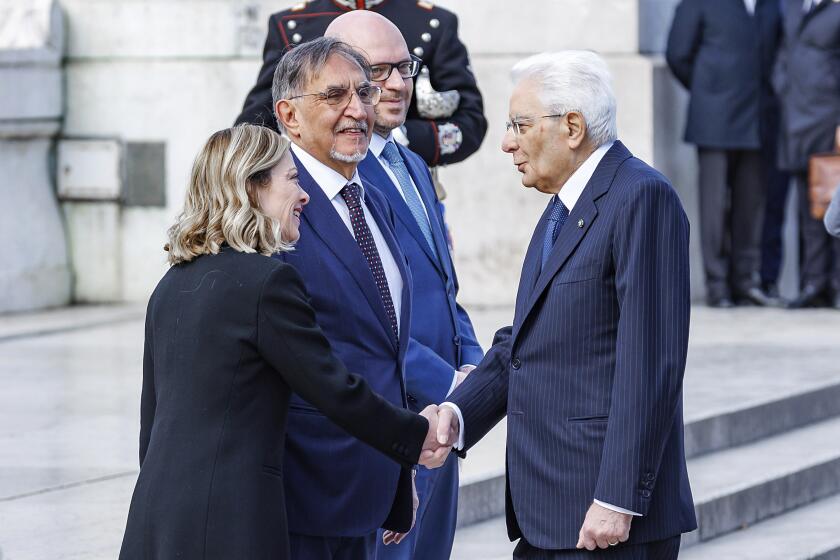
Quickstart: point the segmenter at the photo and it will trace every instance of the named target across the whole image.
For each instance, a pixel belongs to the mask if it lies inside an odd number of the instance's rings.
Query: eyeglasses
[[[525,117],[506,122],[505,124],[506,128],[506,132],[513,128],[515,136],[520,136],[522,133],[522,126],[531,126],[535,120],[545,118],[552,118],[565,116],[566,113],[545,115],[534,117]]]
[[[290,100],[310,96],[317,96],[320,101],[332,106],[341,106],[349,104],[354,92],[362,104],[367,105],[374,105],[378,103],[381,95],[381,87],[370,85],[364,85],[354,89],[347,87],[332,87],[323,92],[319,92],[296,95],[288,98]]]
[[[403,79],[414,78],[419,72],[422,61],[411,54],[411,60],[394,63],[382,63],[371,65],[371,79],[375,81],[384,81],[388,79],[395,68]]]

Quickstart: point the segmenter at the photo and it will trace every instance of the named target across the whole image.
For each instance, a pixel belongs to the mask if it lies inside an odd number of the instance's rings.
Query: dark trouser
[[[805,174],[795,174],[795,182],[797,191],[800,243],[800,289],[806,286],[813,286],[816,290],[821,291],[832,289],[835,293],[840,292],[840,239],[833,238],[827,233],[823,221],[814,219],[810,213],[810,202],[807,184],[807,178]]]
[[[676,536],[665,540],[633,545],[626,545],[622,544],[604,549],[597,549],[591,552],[585,549],[567,550],[548,550],[536,548],[527,543],[524,538],[519,540],[513,554],[513,560],[597,560],[601,559],[608,560],[674,560],[678,558],[681,536]]]
[[[762,148],[762,156],[766,179],[766,201],[762,237],[761,278],[763,285],[778,284],[783,259],[783,230],[790,180],[790,175],[778,168],[777,161],[778,144],[775,136],[779,130],[775,127],[764,134],[771,139],[764,141]]]
[[[290,558],[296,560],[374,560],[375,556],[376,531],[366,536],[360,537],[328,537],[303,535],[290,533]]]
[[[698,148],[700,201],[701,243],[706,281],[707,295],[711,298],[730,296],[730,291],[743,292],[758,285],[761,260],[761,239],[765,199],[764,168],[760,150],[723,150]]]

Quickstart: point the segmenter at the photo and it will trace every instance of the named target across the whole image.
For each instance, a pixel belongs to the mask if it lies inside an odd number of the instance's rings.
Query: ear
[[[277,101],[274,108],[276,117],[283,126],[287,135],[291,138],[300,138],[300,133],[301,125],[298,119],[297,110],[293,103],[288,100],[282,99]]]
[[[586,138],[587,130],[586,124],[582,114],[578,112],[573,111],[566,114],[565,118],[567,127],[569,131],[569,147],[574,150],[580,148],[584,143]]]

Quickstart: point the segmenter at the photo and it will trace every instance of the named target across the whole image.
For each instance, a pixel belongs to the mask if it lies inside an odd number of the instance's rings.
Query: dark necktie
[[[389,141],[386,144],[382,154],[398,181],[401,189],[404,195],[405,202],[433,253],[435,252],[435,247],[428,218],[417,192],[411,181],[409,173],[404,161],[395,144]]]
[[[549,257],[555,243],[560,230],[568,217],[569,213],[562,201],[555,195],[552,208],[549,214],[544,239],[542,253],[541,267],[544,266]]]
[[[352,226],[355,238],[369,266],[396,338],[399,339],[396,313],[384,270],[378,251],[371,232],[366,222],[362,205],[359,186],[353,183],[349,183],[340,192],[348,207]]]

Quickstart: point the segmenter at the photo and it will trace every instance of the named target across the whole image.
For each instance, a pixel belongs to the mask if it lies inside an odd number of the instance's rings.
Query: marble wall
[[[96,227],[107,227],[107,243],[85,243],[86,256],[76,251],[73,262],[77,278],[77,296],[84,300],[146,299],[165,268],[162,250],[165,230],[181,205],[192,157],[209,134],[231,124],[257,74],[268,15],[291,1],[181,0],[61,0],[68,23],[65,69],[67,98],[63,135],[70,139],[109,138],[124,142],[165,142],[166,207],[118,207],[112,219],[103,219],[108,211],[101,207],[99,223],[87,219],[90,208],[78,206],[67,212],[72,245],[96,235]],[[672,179],[690,211],[694,189],[693,152],[680,142],[684,96],[663,66],[660,54],[674,0],[536,0],[514,3],[504,0],[447,0],[439,3],[460,15],[462,40],[467,44],[485,101],[490,128],[481,150],[464,163],[445,168],[440,172],[449,193],[446,210],[455,241],[455,255],[465,304],[507,305],[513,302],[521,261],[535,222],[547,199],[523,188],[508,156],[499,150],[510,90],[509,69],[516,61],[531,53],[566,48],[591,48],[604,54],[614,74],[619,106],[619,135],[634,153],[663,170]],[[108,261],[110,286],[82,291],[83,286],[97,286],[103,277],[100,267]],[[695,294],[701,285],[695,277]]]

